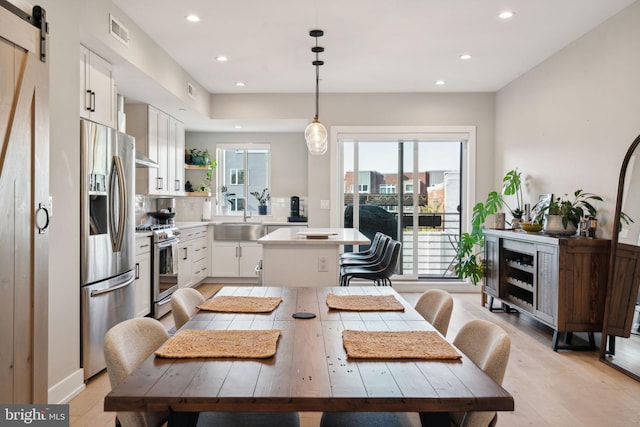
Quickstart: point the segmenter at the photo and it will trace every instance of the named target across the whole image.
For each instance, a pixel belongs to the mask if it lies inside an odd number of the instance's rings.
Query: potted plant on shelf
[[[578,225],[585,214],[586,213],[595,218],[596,214],[596,209],[591,203],[592,200],[603,201],[601,197],[592,193],[587,193],[581,189],[574,191],[574,200],[569,200],[566,194],[562,197],[558,197],[539,211],[537,220],[541,220],[540,216],[544,216],[544,222],[543,229],[547,234],[572,235],[576,233]]]
[[[484,224],[488,216],[498,213],[502,208],[503,204],[507,205],[504,200],[504,195],[516,195],[517,201],[517,208],[510,210],[515,219],[519,211],[521,217],[523,212],[522,208],[521,177],[521,173],[516,169],[507,172],[503,180],[503,188],[501,193],[494,191],[488,194],[486,201],[477,203],[473,208],[471,223],[471,231],[466,233],[461,234],[460,241],[458,245],[454,270],[461,279],[468,278],[476,285],[484,276],[484,268],[482,262],[481,255],[484,245]]]
[[[264,188],[261,193],[255,192],[251,192],[250,194],[254,196],[258,200],[259,206],[259,214],[262,215],[266,215],[267,213],[267,203],[270,199],[270,195],[268,189],[269,188]]]
[[[211,182],[213,178],[213,171],[217,166],[217,160],[210,157],[207,149],[202,150],[193,149],[189,149],[191,160],[191,164],[197,165],[199,169],[205,170],[205,177],[197,186],[194,191],[210,195],[211,189]]]
[[[200,150],[196,148],[192,148],[188,150],[189,154],[184,160],[190,159],[189,160],[188,164],[203,166],[207,165],[210,161],[210,156],[208,152],[208,149]]]

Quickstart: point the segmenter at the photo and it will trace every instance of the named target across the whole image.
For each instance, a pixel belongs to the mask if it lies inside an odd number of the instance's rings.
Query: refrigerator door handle
[[[127,201],[128,197],[124,180],[124,168],[120,156],[113,156],[113,165],[110,178],[110,187],[111,195],[114,195],[114,179],[116,179],[118,189],[117,230],[115,222],[116,210],[114,197],[110,197],[110,222],[109,222],[112,247],[114,252],[121,252],[123,243],[125,231],[125,225],[127,213]]]
[[[102,295],[113,292],[117,290],[125,287],[130,285],[134,282],[135,278],[132,278],[132,279],[124,283],[115,286],[100,290],[94,290],[90,292],[90,296],[92,297],[96,297]]]

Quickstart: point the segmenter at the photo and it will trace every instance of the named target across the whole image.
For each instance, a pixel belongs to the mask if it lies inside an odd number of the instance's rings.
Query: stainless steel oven
[[[170,311],[171,294],[178,288],[178,254],[179,232],[175,226],[170,224],[162,225],[154,224],[144,229],[138,226],[138,230],[152,231],[153,235],[152,268],[151,292],[152,300],[152,317],[159,319]]]

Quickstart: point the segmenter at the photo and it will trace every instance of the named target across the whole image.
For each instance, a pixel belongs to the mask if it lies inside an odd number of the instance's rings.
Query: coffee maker
[[[301,211],[300,198],[299,196],[292,196],[290,199],[290,215],[287,220],[290,222],[307,222],[307,218],[301,215]]]

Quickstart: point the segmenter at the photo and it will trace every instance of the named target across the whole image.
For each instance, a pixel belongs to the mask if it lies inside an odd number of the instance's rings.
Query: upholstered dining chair
[[[508,362],[510,351],[510,340],[506,332],[496,324],[480,319],[475,319],[468,322],[460,329],[453,342],[458,349],[498,384],[502,384]],[[495,425],[497,418],[496,412],[463,412],[449,414],[452,426],[461,427],[486,427]],[[429,425],[429,413],[420,413],[421,421],[424,427]]]
[[[111,328],[105,336],[104,347],[105,359],[111,387],[114,388],[170,337],[162,323],[154,319],[145,317],[130,319],[120,323]],[[234,427],[299,427],[299,412],[271,412],[267,413],[229,412],[203,412],[198,415],[197,422],[197,427],[211,426]],[[168,412],[119,412],[116,419],[122,427],[160,427],[168,418]]]
[[[411,419],[411,414],[398,412],[324,412],[321,417],[320,427],[410,427],[414,424]]]
[[[136,368],[170,337],[162,323],[154,319],[144,317],[126,320],[112,327],[106,334],[104,340],[104,353],[108,376],[112,389],[119,384]],[[117,412],[117,419],[122,427],[158,427],[169,417],[167,412],[158,413],[153,412]]]
[[[180,288],[173,293],[171,297],[171,308],[176,330],[181,328],[198,310],[196,307],[204,302],[205,300],[204,296],[198,291],[192,288]]]
[[[415,306],[416,311],[426,320],[431,324],[444,336],[446,336],[453,308],[453,299],[449,293],[443,290],[437,289],[432,289],[424,292],[420,297]]]

